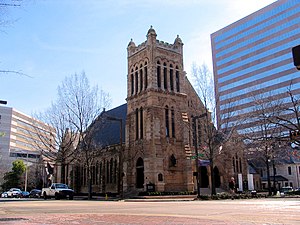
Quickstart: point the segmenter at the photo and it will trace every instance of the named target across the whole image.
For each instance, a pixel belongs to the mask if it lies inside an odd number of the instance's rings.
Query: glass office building
[[[272,93],[272,97],[286,102],[289,101],[287,94],[288,87],[296,94],[300,94],[300,73],[293,64],[292,47],[300,45],[300,0],[278,0],[270,5],[216,32],[211,35],[212,50],[217,108],[218,125],[224,128],[226,120],[226,126],[232,126],[237,123],[238,119],[241,115],[250,115],[255,108],[253,100],[258,97],[263,93]],[[244,124],[238,128],[239,133],[247,133],[247,124]]]

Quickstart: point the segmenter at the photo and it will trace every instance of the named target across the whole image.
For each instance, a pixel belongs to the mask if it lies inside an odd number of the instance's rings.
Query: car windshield
[[[64,184],[57,184],[55,185],[57,189],[58,188],[68,189],[68,186]]]
[[[13,188],[9,191],[17,191],[21,192],[21,190],[19,189]]]

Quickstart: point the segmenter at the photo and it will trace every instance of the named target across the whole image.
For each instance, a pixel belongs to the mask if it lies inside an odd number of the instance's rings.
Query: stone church
[[[184,70],[183,59],[183,43],[179,36],[176,37],[173,44],[158,40],[156,32],[152,27],[147,31],[146,41],[137,45],[132,39],[127,46],[128,58],[127,91],[126,104],[107,111],[103,111],[100,116],[105,123],[101,132],[95,133],[94,138],[101,146],[99,158],[95,159],[95,164],[92,169],[92,192],[97,193],[112,193],[123,194],[128,196],[137,194],[144,191],[173,192],[183,192],[188,191],[192,192],[196,190],[196,163],[193,157],[188,157],[194,150],[193,125],[197,127],[197,134],[201,133],[200,119],[198,120],[199,124],[192,124],[192,117],[200,115],[207,111],[188,79]],[[85,167],[81,165],[74,165],[69,174],[67,181],[78,192],[87,192],[87,176]],[[215,162],[216,168],[215,179],[219,180],[216,187],[221,187],[228,180],[228,170],[230,174],[234,170],[230,167],[226,169]],[[209,177],[211,173],[208,166],[201,166],[200,184],[203,189],[211,186]]]

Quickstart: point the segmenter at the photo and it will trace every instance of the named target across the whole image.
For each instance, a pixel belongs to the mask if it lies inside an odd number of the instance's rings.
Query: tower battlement
[[[178,34],[173,44],[171,44],[167,42],[156,39],[156,35],[157,36],[155,31],[151,26],[149,30],[148,31],[147,36],[146,34],[147,40],[137,46],[136,46],[132,39],[131,40],[128,45],[127,49],[128,53],[128,57],[129,57],[143,50],[148,46],[151,46],[152,44],[152,47],[160,48],[177,53],[182,55],[183,53],[183,44]]]

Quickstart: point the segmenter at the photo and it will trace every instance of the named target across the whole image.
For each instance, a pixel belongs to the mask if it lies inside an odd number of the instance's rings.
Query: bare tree
[[[198,66],[195,63],[192,68],[192,74],[194,78],[194,85],[198,94],[204,105],[206,112],[207,116],[200,121],[201,126],[198,130],[199,136],[200,138],[198,143],[202,142],[201,143],[200,148],[203,153],[204,157],[209,160],[209,164],[211,172],[211,194],[214,195],[216,194],[215,178],[213,173],[215,165],[216,160],[220,159],[220,157],[226,155],[228,152],[228,148],[223,148],[225,143],[229,141],[233,134],[235,130],[235,124],[231,123],[229,127],[229,120],[226,120],[226,118],[230,118],[233,113],[232,111],[228,111],[227,117],[223,119],[225,122],[221,130],[221,125],[218,130],[216,127],[217,122],[216,103],[214,88],[213,76],[205,64]]]
[[[253,111],[251,113],[247,113],[244,115],[248,118],[247,131],[245,134],[245,141],[248,146],[248,159],[262,160],[266,166],[267,178],[268,187],[269,195],[272,195],[271,179],[270,172],[270,164],[273,159],[282,153],[282,149],[280,145],[282,138],[282,127],[278,124],[272,122],[273,119],[277,117],[278,114],[280,114],[280,109],[282,102],[271,93],[273,92],[263,92],[265,93],[256,94],[251,97],[253,99],[252,103],[253,107]]]
[[[109,107],[111,102],[109,94],[101,90],[100,93],[97,86],[91,87],[87,78],[84,72],[80,74],[75,74],[66,78],[58,88],[58,104],[61,108],[63,114],[68,122],[69,128],[72,133],[78,135],[78,144],[76,150],[76,156],[81,164],[84,164],[87,172],[87,181],[89,200],[92,196],[91,170],[96,155],[98,154],[97,149],[91,135],[94,129],[89,129],[90,125],[96,120],[103,108]]]

